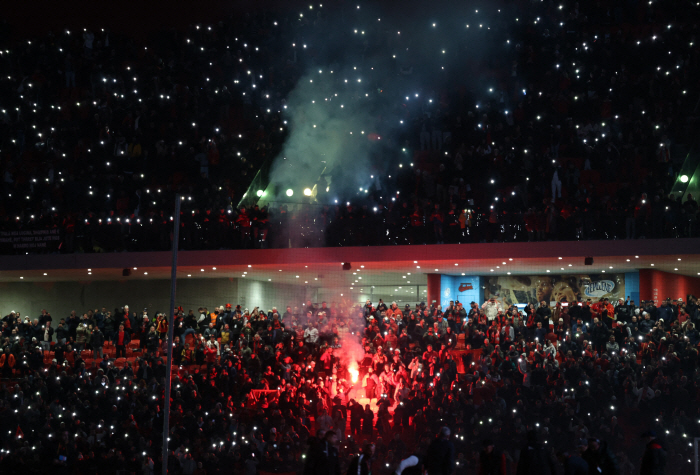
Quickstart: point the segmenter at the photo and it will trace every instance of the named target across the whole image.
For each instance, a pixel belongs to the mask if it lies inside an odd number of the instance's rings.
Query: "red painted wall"
[[[427,289],[428,299],[426,303],[429,308],[434,300],[436,302],[439,304],[440,300],[441,284],[441,274],[427,274]]]
[[[653,300],[658,305],[660,301],[669,297],[675,300],[682,298],[685,302],[689,293],[696,296],[700,295],[700,278],[685,276],[649,269],[641,269],[639,272],[639,291],[641,300]]]

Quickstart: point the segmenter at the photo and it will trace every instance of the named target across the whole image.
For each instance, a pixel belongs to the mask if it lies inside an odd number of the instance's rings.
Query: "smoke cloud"
[[[361,69],[339,70],[327,65],[305,75],[289,96],[287,111],[290,133],[281,155],[276,159],[271,172],[270,181],[277,191],[278,195],[291,188],[295,193],[301,193],[304,188],[315,188],[314,194],[322,195],[331,190],[333,196],[346,196],[371,181],[369,171],[377,167],[377,157],[389,152],[382,142],[389,130],[382,122],[387,116],[386,106],[377,96],[382,92],[362,86],[363,81],[370,82],[369,77]],[[338,87],[338,77],[344,86]]]
[[[388,178],[402,161],[408,167],[420,122],[425,117],[455,118],[457,106],[472,109],[477,102],[497,101],[500,93],[496,79],[483,72],[502,66],[513,46],[503,26],[516,14],[491,1],[484,9],[477,5],[431,5],[427,13],[425,4],[418,4],[416,9],[402,3],[400,7],[358,7],[320,13],[315,25],[297,36],[293,44],[295,59],[305,72],[287,98],[284,111],[288,135],[282,151],[274,160],[270,169],[269,182],[263,201],[300,203],[306,188],[311,189],[311,200],[328,205],[340,200],[367,196],[367,188],[387,189]]]
[[[342,352],[338,355],[341,362],[344,366],[348,367],[353,363],[355,363],[363,359],[364,355],[364,350],[360,343],[361,337],[356,331],[354,335],[350,334],[342,339]],[[361,317],[357,317],[357,329],[364,329],[364,320],[361,321]]]

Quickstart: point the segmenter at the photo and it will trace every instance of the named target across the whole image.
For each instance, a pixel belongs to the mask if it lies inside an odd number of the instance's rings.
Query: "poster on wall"
[[[486,277],[484,292],[484,300],[494,297],[504,305],[535,303],[543,301],[550,302],[571,302],[590,299],[593,303],[604,298],[612,300],[626,298],[625,291],[625,274],[599,274],[553,275],[540,276],[532,275]]]
[[[478,301],[481,294],[481,276],[457,276],[441,275],[441,296],[440,303],[444,309],[448,307],[450,301],[455,301],[459,300],[465,307],[469,307],[469,302],[474,301]]]

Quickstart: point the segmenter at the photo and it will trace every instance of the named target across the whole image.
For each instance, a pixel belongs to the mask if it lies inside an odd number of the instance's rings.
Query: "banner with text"
[[[20,230],[4,231],[0,231],[0,253],[5,254],[10,254],[25,250],[29,251],[46,250],[50,252],[54,252],[59,250],[62,239],[62,229],[58,228],[51,228],[47,229]]]
[[[495,297],[504,305],[535,303],[542,301],[551,302],[573,302],[580,299],[584,301],[589,299],[593,302],[606,298],[613,300],[620,298],[626,298],[625,291],[625,274],[598,274],[552,275],[541,276],[531,275],[489,277],[485,279],[484,300]]]

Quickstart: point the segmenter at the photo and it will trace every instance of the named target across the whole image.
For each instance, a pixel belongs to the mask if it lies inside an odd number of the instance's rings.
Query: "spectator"
[[[336,434],[332,430],[325,433],[324,438],[313,446],[307,458],[306,464],[304,468],[304,473],[310,475],[340,475],[340,466],[338,458],[338,450],[336,446],[338,442]]]
[[[504,466],[504,461],[502,455],[497,453],[493,441],[486,439],[483,442],[483,449],[479,455],[479,462],[478,475],[505,475]]]
[[[41,336],[41,346],[44,351],[49,351],[51,347],[51,343],[53,339],[54,330],[53,329],[50,322],[46,322],[43,326],[44,329]]]
[[[540,305],[537,309],[536,314],[536,322],[541,323],[543,328],[546,330],[549,328],[550,321],[551,315],[552,317],[552,312],[548,305],[546,301],[540,301]]]
[[[99,327],[94,327],[90,336],[90,344],[92,349],[95,354],[99,353],[101,359],[103,356],[103,348],[105,340],[104,334],[100,331]]]
[[[454,462],[455,456],[453,443],[449,441],[451,432],[448,427],[442,427],[437,437],[433,440],[428,448],[425,463],[427,471],[429,475],[450,475],[454,469]]]
[[[497,301],[495,297],[490,297],[482,306],[482,310],[490,322],[495,319],[498,313],[503,311],[501,304]]]
[[[67,339],[69,336],[69,332],[63,320],[62,319],[59,323],[55,333],[57,338],[57,343],[61,344],[65,344]]]
[[[560,458],[564,466],[565,475],[589,475],[589,468],[587,462],[580,455],[584,453],[588,446],[588,443],[586,439],[579,439],[576,443],[576,451],[572,453],[563,452]]]
[[[126,357],[126,353],[125,349],[126,345],[130,342],[130,338],[128,332],[125,332],[124,325],[120,325],[117,333],[115,337],[116,355],[117,358],[122,357]]]
[[[80,352],[84,349],[89,337],[90,331],[87,323],[81,322],[76,329],[76,334],[75,347],[76,351]]]
[[[546,451],[539,442],[535,430],[527,432],[527,445],[520,451],[520,457],[517,468],[517,475],[541,474],[548,475],[557,473],[553,462]]]
[[[611,335],[609,339],[609,341],[606,345],[606,352],[611,355],[619,354],[620,350],[619,344],[615,341],[615,336]]]
[[[619,475],[619,468],[615,456],[609,449],[606,442],[602,442],[596,438],[588,438],[588,448],[583,452],[582,456],[588,465],[590,474],[591,471],[596,471],[604,475]]]
[[[361,453],[352,459],[347,472],[351,474],[368,475],[372,474],[372,464],[374,456],[375,445],[370,443],[366,443],[363,448]],[[398,475],[402,474],[397,471]]]
[[[640,472],[641,475],[662,475],[665,473],[666,461],[666,452],[657,440],[655,431],[648,431],[641,436],[645,439],[646,445],[642,460]]]

